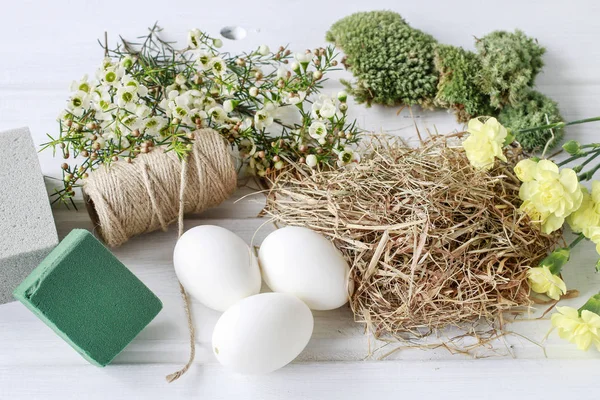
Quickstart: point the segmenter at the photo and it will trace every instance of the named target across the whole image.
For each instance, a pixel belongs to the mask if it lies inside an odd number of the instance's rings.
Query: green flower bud
[[[600,315],[600,293],[591,297],[583,306],[578,309],[578,311],[581,315],[582,310],[587,310],[596,314]]]
[[[507,128],[507,135],[503,144],[505,146],[512,144],[515,139],[515,135],[513,134],[511,129]]]
[[[565,143],[562,147],[565,151],[571,155],[578,155],[581,151],[581,147],[580,143],[574,140],[570,140]]]
[[[540,262],[539,267],[545,266],[548,267],[552,274],[557,275],[559,274],[562,268],[568,261],[570,256],[570,252],[569,248],[558,248]]]

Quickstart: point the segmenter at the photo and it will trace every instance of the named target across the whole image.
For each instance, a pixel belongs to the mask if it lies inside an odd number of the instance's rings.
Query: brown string
[[[190,341],[190,356],[186,365],[181,369],[173,373],[166,376],[167,381],[170,383],[178,379],[188,371],[194,360],[195,356],[195,331],[189,298],[185,289],[181,283],[179,283],[180,292],[182,297],[187,318]],[[184,231],[184,220],[186,176],[187,172],[188,163],[187,159],[182,161],[181,175],[180,180],[179,204],[178,225],[178,238],[182,236]]]

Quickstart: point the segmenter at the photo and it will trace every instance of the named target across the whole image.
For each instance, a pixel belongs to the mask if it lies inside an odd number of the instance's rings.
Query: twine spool
[[[203,129],[195,132],[196,138],[193,143],[193,149],[188,158],[187,167],[182,178],[182,162],[173,151],[167,152],[157,149],[149,153],[140,155],[131,163],[120,161],[93,171],[85,181],[83,190],[87,209],[99,235],[110,246],[119,246],[134,236],[160,229],[166,230],[169,224],[177,220],[180,207],[179,195],[182,181],[186,182],[183,188],[183,213],[197,213],[219,204],[230,196],[236,188],[237,176],[234,163],[223,138],[213,129]]]

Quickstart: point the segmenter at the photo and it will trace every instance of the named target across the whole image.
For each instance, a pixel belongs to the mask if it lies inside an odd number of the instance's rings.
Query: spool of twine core
[[[120,161],[93,171],[85,181],[83,190],[86,206],[96,229],[102,239],[111,247],[121,245],[133,236],[161,229],[166,230],[169,224],[177,220],[180,207],[179,195],[182,181],[185,182],[183,199],[184,213],[198,213],[219,204],[230,196],[236,188],[237,176],[233,160],[228,150],[226,143],[219,133],[211,129],[203,129],[195,132],[193,148],[187,159],[185,174],[181,178],[183,162],[173,151],[167,152],[158,148],[149,153],[140,155],[131,163]]]

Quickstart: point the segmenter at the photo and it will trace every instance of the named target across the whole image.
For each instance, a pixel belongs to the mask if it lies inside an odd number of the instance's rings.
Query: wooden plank
[[[497,400],[534,398],[545,399],[569,399],[588,400],[597,399],[597,361],[479,360],[474,361],[357,362],[336,363],[296,363],[266,376],[244,376],[228,373],[219,366],[196,366],[178,382],[167,384],[163,376],[178,368],[179,364],[145,364],[112,366],[102,369],[91,366],[66,366],[59,368],[41,365],[24,368],[19,366],[9,367],[0,366],[0,397],[7,399],[55,398],[80,400],[145,398],[168,399],[202,399],[321,400],[376,399],[381,398],[467,400]]]

